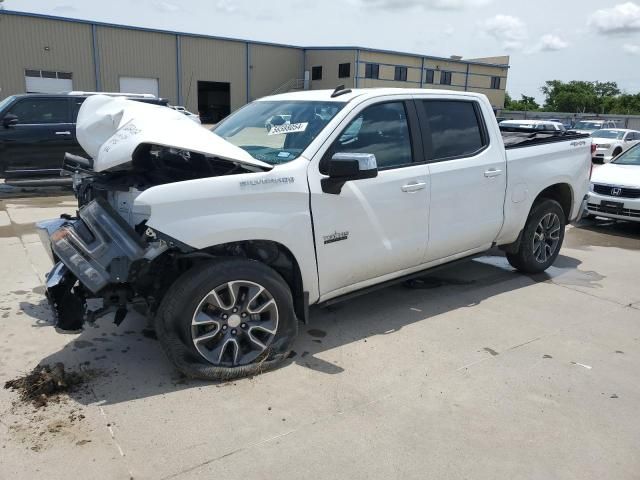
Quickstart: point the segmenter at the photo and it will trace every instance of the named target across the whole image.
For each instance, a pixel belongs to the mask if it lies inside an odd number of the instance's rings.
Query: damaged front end
[[[152,212],[149,206],[136,201],[137,197],[148,189],[167,184],[215,177],[269,171],[272,166],[255,159],[245,151],[191,121],[179,112],[166,108],[117,98],[95,95],[85,100],[77,116],[77,140],[92,159],[67,155],[62,169],[72,176],[79,209],[77,215],[39,223],[38,228],[42,240],[55,266],[47,277],[46,293],[55,314],[58,330],[78,331],[86,321],[90,322],[109,313],[115,313],[115,322],[120,325],[131,305],[151,316],[173,281],[194,261],[188,258],[195,250],[146,226]]]
[[[98,197],[80,209],[77,218],[64,218],[52,221],[42,222],[37,226],[53,260],[57,263],[47,277],[46,294],[56,316],[56,327],[64,331],[76,331],[81,329],[85,321],[92,321],[101,316],[114,312],[117,325],[126,317],[128,306],[133,302],[146,303],[146,299],[139,298],[138,274],[147,271],[151,263],[169,248],[166,242],[158,238],[149,230],[140,235],[104,200]],[[102,306],[94,310],[89,309],[87,303],[88,299],[102,299]]]

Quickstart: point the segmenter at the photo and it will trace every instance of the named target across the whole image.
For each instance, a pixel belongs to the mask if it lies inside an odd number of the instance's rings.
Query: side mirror
[[[376,158],[374,154],[358,153],[336,153],[328,161],[325,166],[326,173],[328,177],[321,180],[323,192],[331,194],[340,194],[343,186],[348,181],[368,179],[377,177],[378,171]]]
[[[6,114],[2,121],[3,127],[8,128],[17,124],[18,124],[19,121],[17,116],[12,114]]]

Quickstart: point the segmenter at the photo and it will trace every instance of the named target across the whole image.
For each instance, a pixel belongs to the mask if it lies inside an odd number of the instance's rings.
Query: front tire
[[[548,269],[555,261],[558,256],[564,240],[566,221],[565,213],[557,201],[549,199],[544,199],[533,206],[526,223],[516,253],[507,253],[507,259],[512,266],[523,273],[532,274],[540,273]]]
[[[163,348],[178,370],[189,377],[208,380],[227,380],[261,373],[282,363],[287,357],[297,333],[297,319],[294,312],[291,291],[280,275],[269,267],[259,262],[242,258],[226,258],[206,262],[184,273],[168,291],[159,308],[156,318],[156,331]]]

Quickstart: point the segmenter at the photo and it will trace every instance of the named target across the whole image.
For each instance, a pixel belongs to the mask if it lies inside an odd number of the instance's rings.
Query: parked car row
[[[562,122],[551,120],[504,120],[499,123],[502,130],[511,130],[554,133],[571,132],[590,134],[594,146],[592,160],[597,163],[606,163],[610,162],[622,153],[640,142],[640,131],[617,128],[615,122],[606,120],[587,120],[578,122],[569,130]]]
[[[26,94],[10,96],[0,101],[0,174],[9,184],[13,181],[54,178],[59,177],[65,152],[82,156],[85,152],[76,140],[76,121],[80,107],[88,97],[95,95],[98,92],[88,92],[75,91],[62,94]],[[167,100],[148,94],[108,93],[111,97],[122,97],[139,102],[173,108],[200,124],[198,116],[179,106],[170,106]]]

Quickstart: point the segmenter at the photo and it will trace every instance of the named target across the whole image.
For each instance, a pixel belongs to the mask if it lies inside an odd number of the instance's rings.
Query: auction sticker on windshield
[[[304,122],[306,123],[288,124],[273,126],[269,131],[268,135],[276,135],[292,133],[297,133],[306,131],[308,126],[308,122]]]

